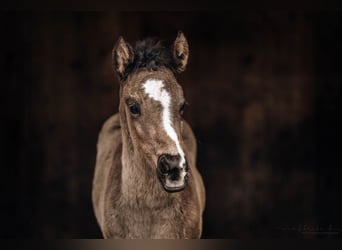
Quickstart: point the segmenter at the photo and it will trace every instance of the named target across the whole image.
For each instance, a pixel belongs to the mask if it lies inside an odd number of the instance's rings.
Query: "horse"
[[[92,202],[96,219],[104,238],[151,239],[179,239],[200,238],[202,233],[202,218],[205,205],[205,188],[202,177],[196,166],[197,148],[195,136],[190,126],[182,116],[186,102],[182,88],[176,80],[176,74],[184,71],[188,62],[189,46],[186,37],[180,30],[175,40],[170,46],[164,46],[160,40],[148,38],[136,42],[134,48],[120,36],[115,45],[112,52],[113,67],[120,83],[118,112],[105,121],[98,136],[96,160],[92,188]]]

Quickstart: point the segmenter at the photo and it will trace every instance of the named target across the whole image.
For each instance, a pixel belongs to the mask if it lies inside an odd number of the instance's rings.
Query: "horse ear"
[[[113,49],[112,54],[113,63],[114,69],[118,75],[120,79],[121,80],[125,78],[125,71],[127,66],[132,62],[133,62],[134,57],[134,53],[132,48],[129,43],[126,43],[124,39],[120,36]]]
[[[184,35],[183,32],[179,31],[176,39],[173,46],[173,56],[176,64],[175,71],[179,73],[185,70],[188,60],[189,52],[189,48],[187,40]]]

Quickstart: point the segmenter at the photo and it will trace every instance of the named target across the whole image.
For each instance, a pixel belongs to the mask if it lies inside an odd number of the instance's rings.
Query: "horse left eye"
[[[185,103],[182,103],[179,110],[179,113],[182,117],[184,113]]]

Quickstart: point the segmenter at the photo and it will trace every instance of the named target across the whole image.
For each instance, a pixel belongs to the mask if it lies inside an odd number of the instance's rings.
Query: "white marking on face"
[[[146,81],[143,86],[144,86],[145,91],[148,95],[151,98],[155,100],[160,102],[163,108],[162,115],[162,120],[164,128],[169,137],[175,142],[179,155],[180,153],[181,159],[180,164],[180,168],[184,168],[185,160],[184,152],[183,151],[180,145],[177,134],[171,124],[170,111],[170,106],[171,98],[168,92],[164,89],[164,85],[162,81],[160,80],[156,80],[152,79]],[[183,174],[182,177],[184,177]]]

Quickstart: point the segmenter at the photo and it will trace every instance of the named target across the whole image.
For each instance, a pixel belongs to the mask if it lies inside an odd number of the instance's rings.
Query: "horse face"
[[[121,83],[120,115],[122,123],[121,126],[129,141],[128,143],[131,150],[135,155],[134,159],[142,159],[152,167],[151,171],[156,170],[158,177],[166,191],[171,192],[182,190],[186,182],[188,170],[188,166],[185,153],[183,149],[182,135],[182,119],[181,114],[185,103],[182,89],[174,77],[174,73],[179,73],[185,70],[188,60],[189,50],[187,41],[183,33],[179,32],[173,44],[172,48],[168,49],[163,48],[159,43],[154,43],[152,40],[136,44],[135,49],[120,36],[113,50],[113,65]]]
[[[127,122],[129,135],[133,148],[133,152],[144,158],[148,165],[152,167],[151,172],[155,170],[165,190],[169,192],[181,191],[185,186],[188,175],[188,165],[183,147],[182,134],[182,128],[183,120],[182,115],[185,101],[182,88],[177,82],[172,72],[166,69],[162,69],[154,72],[142,71],[129,78],[122,91],[122,112],[124,112]]]

